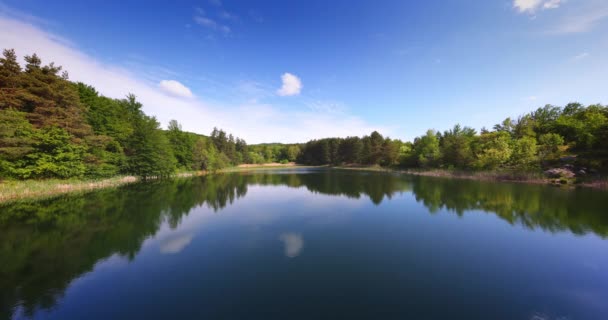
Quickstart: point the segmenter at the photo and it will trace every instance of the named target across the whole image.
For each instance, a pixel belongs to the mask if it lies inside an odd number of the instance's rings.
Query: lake
[[[549,186],[483,182],[344,170],[294,169],[225,174],[160,182],[134,184],[120,188],[33,202],[22,202],[0,207],[0,318],[69,319],[417,319],[608,319],[608,192],[589,189],[568,190]]]

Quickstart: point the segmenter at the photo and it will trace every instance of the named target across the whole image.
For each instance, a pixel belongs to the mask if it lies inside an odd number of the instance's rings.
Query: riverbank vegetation
[[[410,168],[434,169],[436,168],[485,171],[492,170],[538,171],[544,167],[558,166],[563,162],[568,162],[579,167],[585,167],[591,172],[598,172],[608,167],[608,107],[601,105],[584,106],[578,103],[571,103],[562,108],[550,105],[540,108],[535,111],[521,116],[516,121],[509,118],[494,126],[492,130],[483,129],[479,132],[472,128],[456,124],[452,129],[443,132],[428,130],[425,135],[415,138],[413,142],[405,142],[384,137],[378,131],[363,137],[333,138],[310,141],[305,145],[299,158],[300,162],[318,165],[352,163]]]
[[[556,179],[589,178],[606,172],[608,165],[608,107],[598,104],[586,106],[574,102],[562,107],[548,105],[514,119],[508,118],[489,129],[476,130],[466,126],[457,125],[443,132],[431,130],[409,142],[389,138],[376,131],[362,137],[330,138],[314,140],[301,144],[270,144],[248,145],[244,140],[217,128],[208,136],[183,131],[179,123],[172,119],[165,131],[155,118],[145,114],[135,96],[130,94],[121,100],[105,97],[88,84],[70,82],[67,72],[52,63],[45,65],[37,55],[26,56],[24,68],[19,64],[14,50],[4,50],[0,63],[0,180],[55,179],[103,179],[123,175],[133,175],[144,179],[171,176],[177,172],[205,170],[214,171],[243,164],[288,163],[293,162],[306,165],[336,165],[353,164],[405,169],[487,172],[494,171],[533,175],[545,171]]]

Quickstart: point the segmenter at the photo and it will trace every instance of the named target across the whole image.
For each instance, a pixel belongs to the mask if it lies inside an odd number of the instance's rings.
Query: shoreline
[[[492,172],[483,171],[479,172],[453,171],[436,169],[432,170],[421,170],[386,168],[377,166],[357,166],[353,165],[339,166],[316,166],[300,165],[293,163],[284,164],[274,163],[255,165],[241,165],[219,170],[215,172],[199,171],[192,171],[177,173],[171,178],[183,178],[213,174],[284,169],[317,168],[324,168],[344,170],[384,172],[431,177],[448,178],[496,182],[505,182],[535,184],[540,184],[572,188],[581,187],[607,190],[608,186],[608,179],[605,178],[576,183],[572,180],[562,183],[556,182],[560,179],[551,179],[535,173],[520,173],[496,171]],[[139,178],[134,176],[118,176],[99,180],[62,180],[58,179],[40,180],[17,180],[0,182],[0,205],[23,200],[40,200],[66,194],[85,193],[100,189],[113,188],[143,181]]]
[[[448,178],[494,182],[508,182],[515,183],[538,184],[552,186],[568,187],[572,188],[581,187],[597,189],[608,189],[608,178],[603,178],[586,181],[578,182],[574,179],[569,179],[564,183],[560,182],[558,178],[549,178],[539,173],[528,173],[520,172],[520,173],[504,171],[454,171],[439,169],[424,170],[414,169],[399,169],[378,167],[354,166],[335,166],[331,168],[346,170],[372,171],[381,172],[387,172],[412,175],[429,177]]]
[[[41,200],[67,194],[87,193],[96,190],[118,187],[134,183],[141,182],[141,178],[133,176],[116,176],[114,177],[99,179],[70,179],[64,180],[58,179],[36,180],[10,180],[0,182],[0,205],[4,205],[13,202],[24,200]],[[171,178],[183,178],[199,176],[210,174],[264,170],[268,170],[286,168],[308,168],[313,166],[301,166],[293,163],[287,164],[273,164],[267,164],[240,166],[222,169],[215,172],[199,171],[187,171],[174,174]],[[147,180],[155,180],[153,177]]]

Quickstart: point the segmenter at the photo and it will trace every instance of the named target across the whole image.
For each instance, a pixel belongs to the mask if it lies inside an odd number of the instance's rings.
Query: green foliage
[[[0,65],[0,178],[65,178],[86,176],[96,178],[108,177],[119,174],[132,174],[144,177],[167,177],[177,169],[196,169],[217,170],[228,166],[251,161],[251,154],[245,141],[216,128],[212,134],[211,143],[207,144],[200,136],[182,131],[181,126],[175,120],[171,121],[166,132],[161,130],[156,119],[145,115],[135,96],[130,94],[124,99],[112,99],[101,95],[90,85],[69,82],[66,71],[60,74],[62,68],[53,64],[43,65],[41,59],[35,54],[25,57],[26,64],[24,70],[20,67],[14,50],[4,50]],[[293,147],[284,157],[295,159],[300,151]]]
[[[459,168],[466,168],[470,167],[474,159],[474,156],[472,150],[472,144],[475,138],[476,133],[474,129],[467,127],[462,128],[458,123],[453,129],[444,132],[440,140],[442,160],[443,163],[449,164]]]
[[[475,167],[482,169],[495,169],[506,163],[510,158],[513,151],[510,142],[510,135],[505,131],[497,131],[489,133],[483,134],[479,137],[476,147],[475,145],[476,155]]]
[[[223,154],[222,159],[223,166],[236,165],[240,164],[249,159],[249,154],[247,145],[245,141],[239,138],[235,138],[232,134],[228,134],[224,131],[220,129],[214,128],[211,134],[210,138],[219,153]]]
[[[20,178],[59,178],[80,177],[84,175],[86,169],[83,160],[85,149],[82,145],[72,143],[70,134],[64,129],[57,127],[44,127],[36,133],[35,138],[34,151],[26,156],[25,164],[21,170],[17,170]]]
[[[288,146],[283,150],[285,150],[285,154],[283,159],[280,161],[287,160],[288,162],[292,162],[296,161],[296,160],[299,155],[301,151],[299,146],[295,145],[291,145],[293,146]]]
[[[171,120],[169,124],[168,129],[166,133],[172,149],[172,151],[177,161],[178,167],[185,169],[190,169],[193,164],[193,149],[195,140],[195,137],[181,130],[181,125],[175,120]]]
[[[0,173],[5,177],[24,179],[29,178],[64,178],[81,176],[86,172],[83,160],[85,149],[82,145],[74,143],[71,135],[64,129],[57,127],[45,127],[39,130],[35,129],[26,119],[25,113],[9,109],[0,111]]]
[[[438,165],[441,155],[439,144],[439,140],[435,131],[433,130],[428,130],[426,135],[415,139],[413,145],[413,155],[415,160],[420,167],[429,167]]]
[[[115,176],[120,173],[122,168],[126,167],[126,157],[124,153],[123,148],[117,141],[110,137],[101,135],[95,135],[84,138],[88,147],[87,153],[85,156],[84,161],[87,168],[85,175],[89,177],[100,178]]]
[[[543,134],[539,137],[539,145],[540,143],[539,151],[539,155],[542,160],[556,159],[559,155],[559,147],[564,144],[564,139],[559,134],[553,133],[547,133]]]
[[[127,144],[128,165],[129,171],[145,179],[149,177],[167,177],[174,172],[176,161],[173,155],[169,141],[161,130],[158,121],[153,117],[143,115],[134,122],[134,131]]]
[[[252,151],[250,151],[249,154],[250,163],[255,164],[261,164],[265,162],[265,161],[264,157],[260,154],[256,152]]]
[[[109,98],[99,95],[97,91],[91,86],[86,85],[79,82],[76,86],[82,102],[87,108],[87,120],[96,135],[102,135],[111,137],[120,143],[124,144],[133,131],[133,120],[139,116],[141,105],[138,105],[131,97],[122,100]]]
[[[34,129],[31,124],[27,121],[25,113],[16,111],[12,109],[0,110],[0,176],[7,177],[19,177],[18,170],[21,166],[24,158],[34,150]]]
[[[194,165],[193,169],[198,170],[205,170],[213,172],[224,168],[228,166],[230,161],[225,154],[218,151],[215,145],[212,141],[208,141],[202,137],[197,139],[194,145],[193,152],[193,161]]]
[[[532,137],[526,136],[519,139],[515,140],[513,145],[511,157],[510,161],[513,166],[520,169],[528,169],[532,168],[536,166],[538,162],[537,151],[537,146],[536,139]]]

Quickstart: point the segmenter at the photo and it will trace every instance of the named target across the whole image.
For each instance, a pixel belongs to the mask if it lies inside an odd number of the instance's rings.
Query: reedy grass
[[[31,180],[8,180],[0,182],[0,203],[9,202],[22,199],[37,198],[44,198],[68,193],[87,192],[97,189],[115,187],[138,181],[137,177],[129,176],[118,176],[105,179],[93,179],[89,180],[75,179],[69,179],[65,180],[59,179]]]
[[[101,179],[80,179],[76,178],[68,179],[17,180],[8,180],[0,181],[0,204],[23,200],[38,200],[58,196],[63,194],[84,193],[99,189],[118,187],[124,185],[141,181],[141,179],[134,176],[124,175]],[[255,166],[244,168],[235,167],[227,168],[213,172],[211,173],[224,173],[245,171],[267,169],[294,168],[299,168],[302,166],[285,165],[267,166]],[[206,175],[208,171],[179,171],[174,174],[172,178],[183,178]],[[156,180],[153,178],[148,178],[148,180]]]

